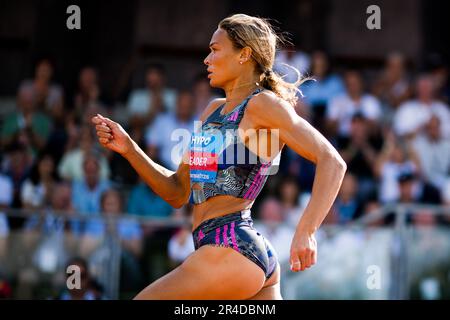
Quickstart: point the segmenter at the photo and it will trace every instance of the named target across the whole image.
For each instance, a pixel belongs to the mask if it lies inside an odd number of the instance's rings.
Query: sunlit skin
[[[329,211],[339,189],[347,167],[338,153],[324,137],[306,121],[297,115],[291,105],[266,89],[253,97],[249,102],[240,125],[240,129],[278,129],[279,149],[286,144],[300,155],[316,164],[316,174],[311,198],[297,227],[291,246],[291,270],[295,272],[305,270],[316,263],[317,248],[314,234]],[[267,281],[261,268],[247,258],[230,248],[207,246],[202,246],[192,254],[177,268],[148,286],[135,299],[281,299],[279,283],[280,279],[279,265],[274,274]],[[210,85],[224,90],[226,98],[212,100],[201,114],[200,120],[204,121],[213,111],[225,102],[224,112],[230,112],[247,96],[255,90],[259,77],[249,47],[235,49],[225,30],[219,29],[214,32],[210,42],[210,52],[204,61],[207,68]],[[190,195],[189,165],[186,160],[187,154],[175,173],[153,162],[131,139],[121,126],[108,118],[98,115],[91,120],[96,126],[99,141],[105,147],[122,154],[155,192],[174,207],[178,208],[187,203]],[[193,230],[203,221],[251,207],[253,201],[224,195],[210,198],[204,203],[194,205],[193,214]],[[271,141],[257,141],[262,144],[271,144]],[[252,151],[259,152],[247,144]],[[270,136],[261,138],[270,140]],[[269,156],[275,156],[278,150]]]

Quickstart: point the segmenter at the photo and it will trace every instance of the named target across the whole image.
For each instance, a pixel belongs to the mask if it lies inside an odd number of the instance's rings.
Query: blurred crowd
[[[175,210],[152,191],[137,175],[129,164],[120,156],[104,149],[98,143],[90,119],[98,113],[115,119],[118,115],[124,128],[151,158],[171,170],[177,170],[172,160],[172,149],[178,142],[171,139],[172,132],[179,127],[193,131],[194,122],[210,100],[222,94],[210,88],[208,79],[203,73],[195,77],[186,89],[176,89],[166,81],[166,71],[160,63],[147,66],[145,74],[145,87],[132,89],[124,103],[113,103],[103,95],[101,77],[94,66],[86,66],[79,71],[78,85],[74,97],[66,97],[64,89],[53,76],[54,68],[51,59],[41,59],[35,66],[34,74],[19,85],[16,100],[16,108],[2,117],[0,135],[0,296],[34,297],[33,286],[46,274],[59,270],[63,273],[51,281],[64,285],[64,269],[70,258],[83,269],[90,289],[74,293],[63,290],[54,298],[67,299],[105,297],[104,282],[90,279],[88,266],[99,259],[106,243],[110,240],[120,247],[120,291],[134,293],[146,284],[182,262],[194,249],[189,225],[180,223],[181,227],[157,227],[143,223],[136,217],[189,221],[192,209],[191,205]],[[324,224],[346,224],[370,213],[386,204],[415,202],[450,206],[450,90],[448,64],[436,58],[423,69],[414,68],[401,53],[391,53],[386,58],[384,67],[374,72],[335,65],[325,52],[319,51],[308,53],[291,49],[280,51],[274,68],[290,81],[296,81],[295,75],[284,63],[291,65],[313,78],[300,87],[303,95],[295,108],[297,113],[314,125],[338,150],[348,165],[348,170],[336,200]],[[258,228],[274,245],[282,261],[289,258],[289,245],[295,226],[308,202],[314,181],[315,166],[286,147],[282,155],[278,175],[272,176],[254,206],[253,214]],[[17,277],[9,280],[2,262],[19,244],[8,241],[17,230],[22,234],[20,248],[29,253],[30,261],[17,271]],[[419,225],[449,225],[450,219],[425,213],[410,216],[409,222]],[[390,225],[393,219],[388,216],[377,225]],[[107,223],[111,217],[116,223]]]

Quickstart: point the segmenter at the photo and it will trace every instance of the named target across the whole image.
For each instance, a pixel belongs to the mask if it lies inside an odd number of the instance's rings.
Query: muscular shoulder
[[[295,111],[292,105],[286,101],[281,98],[277,96],[271,91],[266,90],[254,96],[248,103],[247,110],[248,118],[256,125],[262,127],[270,126],[291,116]]]
[[[208,116],[212,114],[218,107],[224,103],[225,103],[226,99],[224,98],[215,98],[217,99],[213,99],[202,112],[199,120],[204,121],[208,118]]]

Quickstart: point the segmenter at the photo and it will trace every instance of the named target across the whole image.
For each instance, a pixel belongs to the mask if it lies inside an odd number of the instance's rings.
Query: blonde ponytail
[[[298,70],[295,68],[284,63],[284,65],[294,70],[297,74],[297,81],[293,83],[285,81],[282,76],[278,74],[274,71],[272,69],[268,69],[263,72],[261,76],[260,85],[264,88],[272,91],[279,97],[285,100],[291,104],[291,105],[295,106],[298,100],[298,95],[302,96],[302,92],[300,91],[299,86],[311,78],[303,78]]]

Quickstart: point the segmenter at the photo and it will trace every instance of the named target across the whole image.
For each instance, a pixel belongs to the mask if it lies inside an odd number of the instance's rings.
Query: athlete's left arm
[[[314,234],[321,224],[328,213],[337,195],[347,168],[346,164],[338,152],[320,132],[298,115],[290,104],[271,93],[263,92],[250,100],[247,109],[247,117],[256,128],[279,129],[280,144],[285,143],[299,155],[315,163],[316,171],[310,200],[297,226],[291,246],[291,270],[296,271],[302,271],[316,263],[317,249]]]

